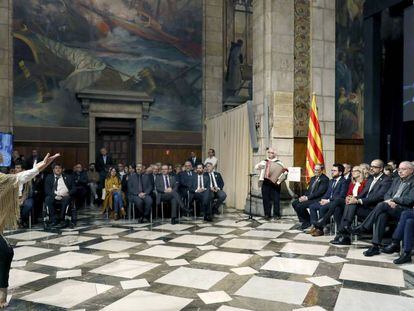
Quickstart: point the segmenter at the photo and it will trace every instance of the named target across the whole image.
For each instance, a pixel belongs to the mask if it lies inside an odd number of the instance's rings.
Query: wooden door
[[[98,153],[100,148],[105,147],[112,156],[115,164],[120,163],[127,164],[135,162],[135,124],[134,120],[114,119],[98,119],[96,123],[97,124],[96,147]]]

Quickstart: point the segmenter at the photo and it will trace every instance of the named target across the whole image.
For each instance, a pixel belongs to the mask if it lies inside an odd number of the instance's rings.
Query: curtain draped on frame
[[[227,193],[226,205],[240,210],[244,209],[249,188],[249,179],[248,175],[251,170],[251,160],[252,154],[249,130],[249,124],[247,103],[238,107],[206,119],[206,149],[212,148],[215,149],[218,160],[218,164],[217,171],[221,173],[225,183],[224,191]]]

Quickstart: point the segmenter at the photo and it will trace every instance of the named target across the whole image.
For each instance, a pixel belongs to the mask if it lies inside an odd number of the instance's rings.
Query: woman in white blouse
[[[205,166],[207,163],[211,163],[213,166],[214,171],[217,167],[217,164],[218,160],[215,156],[215,150],[211,148],[208,151],[208,157],[205,159],[204,164]]]

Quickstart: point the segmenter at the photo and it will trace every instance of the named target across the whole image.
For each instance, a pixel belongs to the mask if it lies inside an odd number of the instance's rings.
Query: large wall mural
[[[365,0],[336,0],[336,100],[336,138],[353,139],[362,139],[364,135],[363,131],[364,125],[364,59],[363,51],[364,47],[363,38],[363,8]]]
[[[76,92],[88,88],[144,91],[156,99],[151,108],[150,118],[144,122],[144,130],[168,130],[201,131],[201,103],[202,75],[201,60],[202,0],[14,0],[13,30],[14,34],[14,100],[15,126],[43,126],[80,127],[87,126],[86,118],[81,114],[80,106],[75,96]]]

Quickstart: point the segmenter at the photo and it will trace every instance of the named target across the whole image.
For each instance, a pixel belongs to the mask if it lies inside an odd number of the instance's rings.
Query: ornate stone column
[[[4,0],[0,2],[0,79],[0,132],[12,132],[13,128],[13,111],[12,107],[13,89],[13,58],[12,35],[12,0]]]

